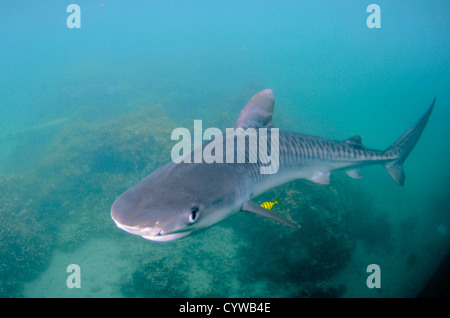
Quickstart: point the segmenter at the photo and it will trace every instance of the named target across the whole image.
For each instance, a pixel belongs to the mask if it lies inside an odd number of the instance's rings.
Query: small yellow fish
[[[279,198],[276,199],[278,200],[271,202],[273,201],[268,201],[261,204],[262,207],[268,210],[271,210],[275,204],[282,204],[279,202]]]

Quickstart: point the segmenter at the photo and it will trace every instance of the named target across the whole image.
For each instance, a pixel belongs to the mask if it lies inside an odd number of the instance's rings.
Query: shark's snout
[[[121,196],[119,196],[114,202],[111,208],[111,217],[120,228],[119,224],[123,226],[130,227],[130,228],[136,225],[137,224],[132,224],[132,222],[130,222],[129,217],[131,207],[125,203]]]
[[[111,208],[111,216],[114,221],[118,227],[130,233],[138,235],[147,235],[154,236],[160,234],[161,230],[157,227],[152,225],[143,223],[142,217],[137,212],[137,207],[129,202],[126,198],[122,195],[115,200]]]
[[[171,241],[185,236],[191,233],[189,231],[173,233],[166,230],[160,225],[160,221],[151,222],[145,222],[138,217],[135,212],[136,207],[127,203],[122,197],[118,197],[111,207],[111,216],[118,228],[132,234],[138,235],[146,239],[156,241]]]

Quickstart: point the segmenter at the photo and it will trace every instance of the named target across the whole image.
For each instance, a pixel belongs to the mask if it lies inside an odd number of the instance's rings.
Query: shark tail
[[[433,101],[429,108],[421,118],[401,137],[384,152],[386,157],[394,157],[396,158],[385,163],[385,167],[393,180],[398,184],[403,185],[405,178],[403,168],[403,163],[416,144],[420,137],[428,121],[430,115],[433,109],[436,99],[435,97]]]

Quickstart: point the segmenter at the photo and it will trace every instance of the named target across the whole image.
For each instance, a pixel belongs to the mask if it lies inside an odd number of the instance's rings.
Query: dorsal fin
[[[253,97],[246,105],[241,112],[239,117],[235,123],[234,128],[240,127],[244,129],[251,127],[254,128],[261,128],[263,127],[268,128],[272,128],[272,117],[274,102],[273,92],[271,89],[267,89],[260,92]]]

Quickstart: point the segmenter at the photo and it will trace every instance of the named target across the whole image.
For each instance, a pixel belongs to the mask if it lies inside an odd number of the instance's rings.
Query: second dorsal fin
[[[345,140],[346,142],[351,143],[355,143],[363,145],[362,144],[362,140],[361,136],[357,135],[355,136],[353,136]]]
[[[359,148],[365,149],[364,145],[362,144],[362,140],[361,136],[357,135],[355,136],[353,136],[345,140],[345,142]]]

